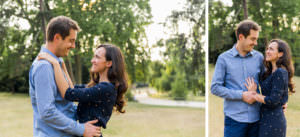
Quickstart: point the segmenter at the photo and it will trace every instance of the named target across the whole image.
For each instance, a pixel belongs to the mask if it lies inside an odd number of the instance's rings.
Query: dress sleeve
[[[287,82],[286,82],[288,75],[286,71],[281,69],[274,72],[272,79],[272,86],[271,91],[269,96],[266,96],[264,100],[267,106],[272,108],[276,107],[280,105],[282,105],[281,102],[284,93],[287,92],[286,87]]]
[[[73,87],[76,88],[85,88],[87,86],[84,84],[77,84]]]
[[[111,92],[113,89],[114,88],[107,83],[100,83],[92,87],[88,88],[68,88],[65,95],[65,99],[66,99],[70,101],[85,102],[96,101],[100,101],[100,97],[104,95],[105,94],[111,94]]]

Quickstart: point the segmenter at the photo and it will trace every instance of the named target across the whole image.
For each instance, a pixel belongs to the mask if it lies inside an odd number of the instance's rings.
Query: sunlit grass
[[[193,108],[173,107],[153,106],[140,104],[129,102],[125,114],[113,114],[107,126],[107,129],[102,130],[105,137],[176,137],[200,137],[204,136],[205,129],[204,126],[205,117],[204,113],[204,109]],[[29,96],[25,94],[0,93],[0,104],[1,106],[0,111],[1,115],[0,120],[0,137],[33,137],[33,120],[32,109]]]

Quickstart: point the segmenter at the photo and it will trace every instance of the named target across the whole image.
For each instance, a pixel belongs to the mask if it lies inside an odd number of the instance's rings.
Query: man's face
[[[70,50],[70,49],[75,48],[75,41],[77,37],[77,31],[73,29],[70,29],[70,32],[68,36],[66,36],[64,40],[62,38],[59,34],[58,38],[59,36],[57,43],[56,56],[60,57],[64,57],[67,56]]]
[[[245,38],[243,34],[240,34],[239,39],[241,43],[241,49],[245,52],[249,52],[253,50],[254,46],[258,45],[257,44],[258,37],[259,35],[259,31],[251,30],[250,29],[250,34]]]

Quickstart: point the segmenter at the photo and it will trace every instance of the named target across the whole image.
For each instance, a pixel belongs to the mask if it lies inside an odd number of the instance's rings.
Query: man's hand
[[[255,98],[256,93],[251,91],[246,91],[244,92],[243,92],[242,96],[242,100],[247,103],[250,104],[252,104],[256,101]]]
[[[287,103],[282,106],[283,108],[284,113],[288,112],[287,111],[288,104]]]
[[[85,123],[85,128],[83,136],[86,137],[100,137],[101,133],[101,128],[93,125],[95,122],[96,124],[98,120],[92,120],[94,121],[89,121]]]

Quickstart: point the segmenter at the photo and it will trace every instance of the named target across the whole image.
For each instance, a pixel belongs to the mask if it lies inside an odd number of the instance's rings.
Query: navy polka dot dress
[[[70,101],[75,101],[80,103],[78,103],[77,112],[77,117],[80,123],[84,123],[93,120],[98,119],[98,122],[94,125],[98,126],[102,126],[100,127],[106,128],[106,125],[110,118],[112,113],[113,107],[115,103],[117,96],[117,92],[113,84],[108,82],[101,82],[96,85],[92,87],[88,88],[87,88],[83,85],[76,85],[75,88],[68,88],[65,95],[65,99],[69,100]]]
[[[259,126],[259,137],[286,137],[286,121],[282,106],[288,101],[288,73],[285,69],[279,68],[263,81],[262,80],[260,84],[261,86],[261,90],[263,95],[266,96],[264,100],[266,104],[262,104],[261,108]]]

